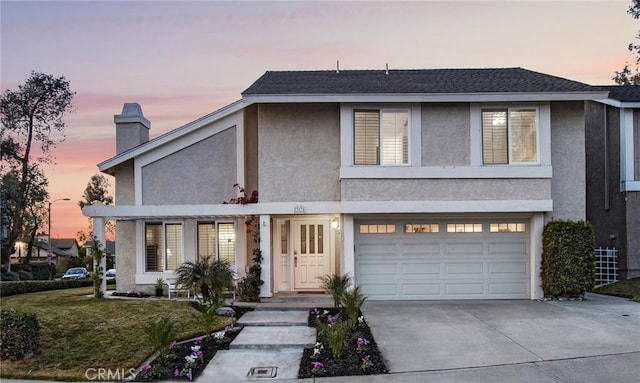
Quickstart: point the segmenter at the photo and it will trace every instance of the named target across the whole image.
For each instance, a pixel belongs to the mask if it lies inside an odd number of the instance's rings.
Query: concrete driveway
[[[363,310],[379,347],[385,356],[391,373],[404,373],[437,371],[492,366],[520,365],[530,363],[546,363],[551,368],[554,362],[576,359],[576,364],[588,363],[588,357],[627,358],[635,369],[640,361],[640,305],[623,299],[592,294],[588,294],[587,301],[519,301],[375,302],[369,301],[364,304]],[[638,377],[637,370],[632,376]]]

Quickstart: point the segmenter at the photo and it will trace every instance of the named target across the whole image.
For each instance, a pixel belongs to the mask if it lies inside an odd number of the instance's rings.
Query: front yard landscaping
[[[594,293],[616,296],[628,298],[636,302],[640,302],[640,277],[634,278],[620,281],[615,283],[598,288],[594,289]]]
[[[168,317],[176,323],[178,339],[190,339],[205,333],[201,314],[193,306],[191,302],[142,299],[94,299],[87,296],[93,292],[90,287],[16,295],[2,298],[2,309],[13,309],[36,314],[41,327],[40,352],[32,357],[19,360],[3,360],[0,377],[4,378],[87,381],[94,377],[99,369],[109,370],[113,373],[131,370],[141,365],[154,350],[145,333],[145,325],[160,317]],[[215,327],[221,329],[230,324],[230,318],[217,317]]]
[[[315,308],[309,312],[309,326],[317,328],[317,341],[314,347],[304,349],[298,374],[299,378],[346,376],[380,374],[388,372],[382,356],[370,330],[363,316],[359,313],[356,322],[351,325],[348,317],[343,310],[336,308],[323,309]]]

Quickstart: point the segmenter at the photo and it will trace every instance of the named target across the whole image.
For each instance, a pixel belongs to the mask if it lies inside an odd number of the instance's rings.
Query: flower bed
[[[150,362],[143,365],[137,373],[134,380],[143,382],[168,380],[177,381],[191,381],[197,378],[204,370],[211,360],[219,350],[228,350],[230,344],[241,331],[241,327],[227,326],[225,329],[214,333],[208,338],[204,336],[178,343],[172,342],[169,352],[165,358],[157,358]],[[219,310],[226,315],[235,317],[234,322],[246,312],[252,309],[234,306],[230,312],[228,307]]]
[[[309,319],[309,326],[324,329],[318,333],[318,338],[315,346],[304,350],[298,374],[298,378],[364,375],[388,373],[387,369],[382,356],[364,318],[361,314],[354,329],[347,328],[346,332],[336,337],[329,333],[333,326],[341,326],[346,318],[339,309],[316,309],[310,310]],[[335,358],[334,345],[342,343],[343,340],[344,344],[339,357]]]
[[[218,350],[228,350],[230,342],[240,333],[240,328],[232,328],[228,326],[225,330],[214,333],[211,338],[199,337],[192,340],[180,343],[173,342],[168,355],[162,361],[158,358],[153,361],[142,366],[136,376],[135,381],[142,381],[177,380],[190,381],[199,376]]]

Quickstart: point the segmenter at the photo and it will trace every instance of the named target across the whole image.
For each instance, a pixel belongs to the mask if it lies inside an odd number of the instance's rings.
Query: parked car
[[[105,280],[107,281],[111,281],[115,280],[116,276],[116,269],[110,269],[105,272]]]
[[[62,277],[63,280],[68,279],[85,279],[89,277],[89,273],[87,269],[83,267],[75,267],[67,270],[66,272]]]

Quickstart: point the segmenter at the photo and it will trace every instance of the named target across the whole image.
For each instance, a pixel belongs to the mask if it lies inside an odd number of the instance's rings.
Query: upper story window
[[[354,165],[409,165],[409,110],[378,109],[376,110],[354,110]]]
[[[538,125],[536,109],[496,108],[496,109],[482,109],[482,156],[484,164],[529,164],[539,162],[538,155]]]

